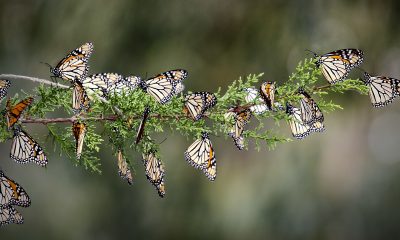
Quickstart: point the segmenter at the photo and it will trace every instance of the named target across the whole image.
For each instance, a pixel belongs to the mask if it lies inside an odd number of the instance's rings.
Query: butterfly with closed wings
[[[11,129],[14,125],[18,121],[21,116],[23,111],[32,103],[34,99],[31,97],[29,97],[21,101],[15,105],[11,106],[11,102],[10,99],[7,101],[6,106],[6,116],[8,129]]]
[[[129,185],[131,185],[133,181],[133,179],[132,174],[127,162],[123,155],[122,150],[118,150],[117,155],[118,174],[122,179],[127,181]]]
[[[83,84],[78,81],[76,81],[73,83],[74,89],[73,87],[72,102],[72,109],[74,114],[80,114],[81,112],[85,112],[89,110],[90,106],[90,101],[88,96],[85,90],[82,85]]]
[[[209,180],[214,181],[216,177],[217,172],[217,168],[215,154],[211,141],[210,141],[208,133],[203,132],[201,138],[193,142],[184,153],[185,160],[194,167],[202,170]]]
[[[233,127],[227,135],[231,136],[236,146],[241,151],[244,147],[244,138],[243,136],[244,128],[247,124],[251,118],[252,114],[250,109],[246,109],[239,112],[235,112],[234,115],[234,125]]]
[[[35,140],[30,136],[19,126],[14,128],[14,136],[12,142],[11,148],[10,157],[18,163],[23,164],[33,162],[43,167],[47,165],[48,161],[46,156],[43,150]]]
[[[146,176],[150,183],[154,185],[160,197],[164,197],[166,192],[165,191],[164,179],[165,173],[164,167],[162,163],[156,156],[154,152],[150,152],[146,154],[143,154],[143,163],[145,167],[145,172]]]
[[[369,93],[371,104],[375,107],[383,107],[391,103],[394,99],[400,95],[400,80],[398,79],[382,76],[372,76],[366,72],[364,74],[364,82],[369,88]]]
[[[86,124],[81,122],[75,121],[72,126],[72,130],[76,143],[75,147],[76,151],[76,155],[77,159],[80,159],[82,152],[84,140],[87,130]]]
[[[212,107],[216,105],[217,101],[217,99],[213,93],[205,92],[194,92],[196,93],[188,94],[186,95],[184,101],[184,112],[188,115],[195,121],[196,121],[202,118],[205,112]]]

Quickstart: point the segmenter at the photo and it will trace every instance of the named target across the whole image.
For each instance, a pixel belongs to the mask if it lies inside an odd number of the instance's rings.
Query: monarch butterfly
[[[313,124],[316,122],[321,122],[321,124],[324,120],[324,118],[323,114],[317,104],[311,97],[303,88],[298,88],[298,93],[303,97],[300,101],[301,118],[303,122],[303,123],[308,125]]]
[[[17,224],[23,224],[24,220],[22,215],[13,207],[10,205],[6,205],[8,206],[4,206],[0,207],[0,227],[5,225],[14,223]]]
[[[150,183],[154,185],[156,188],[160,197],[164,197],[165,193],[165,189],[164,180],[165,173],[163,165],[161,161],[157,158],[153,152],[151,152],[147,154],[143,154],[143,161],[145,168],[145,172],[146,176]]]
[[[371,102],[374,107],[381,107],[385,106],[393,101],[393,99],[399,96],[399,88],[400,80],[392,78],[381,76],[375,76],[373,77],[365,71],[364,76],[364,80],[365,84],[369,86],[369,94]]]
[[[121,150],[118,150],[117,156],[118,172],[120,177],[125,180],[131,185],[133,181],[133,178],[129,167],[123,155]]]
[[[55,76],[53,77],[57,77],[73,82],[77,80],[81,81],[86,75],[89,69],[88,64],[88,60],[91,55],[93,51],[93,44],[89,41],[71,52],[57,64],[54,68],[50,66],[50,72]]]
[[[230,132],[227,134],[232,137],[236,146],[241,151],[244,147],[244,142],[243,133],[245,125],[248,123],[251,117],[251,110],[247,109],[233,115],[235,116],[234,117],[234,125]]]
[[[4,207],[7,205],[15,205],[23,207],[29,207],[31,203],[31,201],[28,195],[22,187],[17,183],[13,180],[7,177],[1,169],[0,172],[0,207]]]
[[[140,123],[137,133],[135,144],[138,144],[142,138],[144,133],[144,129],[145,125],[150,113],[150,110],[147,106],[144,111],[142,121]]]
[[[72,107],[74,114],[78,114],[83,111],[88,111],[90,107],[90,103],[89,98],[85,90],[82,85],[83,84],[78,81],[74,81],[74,86],[72,98]]]
[[[160,74],[156,76],[146,80],[140,82],[140,88],[145,91],[153,97],[158,103],[164,104],[170,101],[172,97],[176,95],[183,90],[183,86],[182,81],[186,78],[188,74],[186,70],[179,69],[175,70],[171,70]]]
[[[11,147],[10,157],[18,163],[24,164],[29,162],[33,162],[41,166],[46,166],[48,162],[47,158],[43,150],[36,141],[33,140],[31,136],[29,136],[26,132],[22,130],[20,126],[17,126],[14,130],[14,135]]]
[[[191,144],[185,152],[184,155],[185,158],[193,167],[201,169],[205,174],[209,180],[214,181],[216,177],[217,171],[215,153],[213,149],[211,141],[210,141],[208,133],[202,132],[202,137]]]
[[[76,153],[77,159],[80,159],[83,147],[84,140],[87,130],[86,124],[85,123],[77,122],[78,121],[74,122],[72,126],[72,130],[76,143]]]
[[[20,117],[23,111],[33,102],[33,98],[31,97],[29,97],[21,101],[17,104],[13,106],[11,106],[11,101],[9,100],[7,101],[6,108],[6,116],[8,128],[11,129],[18,120]]]
[[[363,52],[358,49],[342,49],[338,50],[324,54],[320,56],[314,53],[314,57],[319,57],[315,65],[322,68],[322,72],[324,76],[330,84],[334,84],[342,81],[346,78],[351,70],[355,67],[359,66],[363,61]]]
[[[185,104],[184,111],[185,113],[189,113],[192,118],[196,121],[202,118],[204,113],[210,108],[214,106],[217,102],[217,100],[214,94],[207,92],[194,92],[196,93],[189,94],[185,96]]]
[[[269,110],[272,110],[274,105],[275,97],[275,83],[269,82],[264,82],[260,87],[260,94],[262,98],[266,104]]]
[[[289,123],[292,133],[293,137],[297,138],[298,139],[302,139],[308,136],[310,133],[315,132],[320,132],[324,131],[324,126],[322,122],[315,122],[309,125],[304,123],[301,116],[302,115],[301,110],[295,107],[288,103],[286,103],[286,111],[289,116],[291,116],[291,120],[290,118]]]
[[[11,84],[9,80],[5,80],[1,79],[0,82],[0,102],[7,94],[8,89],[11,85]]]

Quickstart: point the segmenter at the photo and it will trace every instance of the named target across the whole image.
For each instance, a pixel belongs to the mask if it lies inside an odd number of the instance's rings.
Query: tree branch
[[[121,116],[117,115],[110,115],[110,116],[88,117],[81,117],[75,116],[67,118],[25,118],[20,120],[22,124],[23,123],[43,124],[46,125],[52,123],[72,123],[79,120],[80,121],[115,121]],[[148,117],[151,118],[155,118],[164,120],[171,119],[180,120],[178,119],[188,118],[188,116],[163,116],[160,114],[152,114]],[[141,114],[140,116],[133,116],[128,119],[135,120],[140,119],[142,118]]]

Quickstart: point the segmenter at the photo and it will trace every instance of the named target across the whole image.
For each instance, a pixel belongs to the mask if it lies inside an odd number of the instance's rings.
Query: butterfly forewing
[[[165,191],[164,180],[165,172],[164,167],[161,161],[156,157],[154,153],[151,152],[147,154],[143,154],[143,161],[145,168],[145,172],[146,176],[150,183],[154,185],[156,188],[160,196],[162,197],[165,195]]]
[[[41,166],[46,166],[48,162],[47,158],[43,150],[36,141],[18,126],[18,127],[14,129],[14,135],[11,147],[10,157],[18,163],[24,164],[29,162],[33,162]]]
[[[8,128],[11,129],[21,116],[23,111],[32,103],[34,99],[31,97],[29,97],[25,99],[13,106],[11,106],[11,101],[9,100],[7,101],[6,108],[7,109],[6,116]]]

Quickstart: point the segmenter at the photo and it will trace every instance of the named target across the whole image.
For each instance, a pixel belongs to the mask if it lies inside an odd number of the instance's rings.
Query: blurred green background
[[[46,170],[33,165],[20,166],[8,158],[11,141],[0,145],[2,156],[0,166],[26,189],[32,200],[32,206],[26,209],[17,208],[25,218],[24,226],[10,225],[0,229],[0,239],[181,239],[329,239],[398,239],[400,235],[400,161],[398,147],[400,143],[400,102],[395,103],[383,109],[372,109],[368,97],[350,92],[330,97],[345,108],[326,116],[326,133],[313,135],[304,140],[279,145],[275,151],[254,151],[251,143],[249,151],[238,151],[230,139],[213,138],[218,164],[218,178],[213,184],[184,161],[183,152],[191,142],[175,134],[170,134],[160,148],[167,171],[166,183],[167,194],[165,199],[160,199],[145,177],[139,154],[132,157],[137,159],[134,186],[129,186],[118,177],[115,157],[106,149],[101,152],[103,175],[98,175],[73,166],[70,161],[59,156],[46,139],[45,127],[36,125],[27,127],[45,147],[49,156],[49,164]],[[399,18],[400,4],[396,1],[243,1],[236,0],[138,1],[42,1],[4,1],[0,1],[0,72],[48,78],[49,70],[41,61],[55,65],[66,53],[87,41],[94,42],[95,50],[90,61],[90,72],[117,72],[123,74],[151,75],[174,68],[186,68],[190,75],[186,83],[186,89],[215,91],[220,85],[224,90],[233,80],[251,73],[265,72],[264,80],[284,82],[300,60],[306,57],[306,48],[322,53],[341,48],[354,47],[363,49],[366,53],[363,68],[373,73],[400,78],[400,31]],[[22,88],[29,92],[36,83],[13,81],[10,94],[18,93]],[[287,125],[283,122],[278,132],[287,136],[291,135]]]

